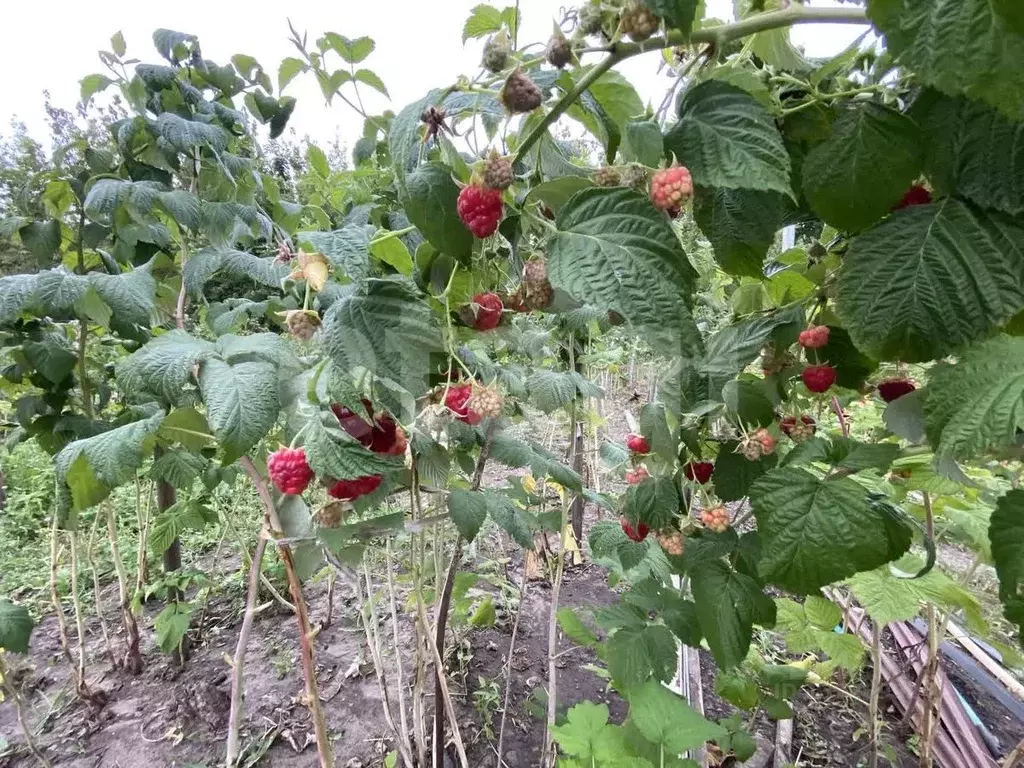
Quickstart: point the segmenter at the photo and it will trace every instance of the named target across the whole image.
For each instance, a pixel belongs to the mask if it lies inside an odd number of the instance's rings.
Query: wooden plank
[[[794,725],[792,719],[786,719],[777,721],[777,731],[774,754],[773,768],[784,768],[791,763],[793,731]]]

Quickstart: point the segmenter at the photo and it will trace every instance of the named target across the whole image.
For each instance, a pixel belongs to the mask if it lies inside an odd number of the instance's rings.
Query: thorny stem
[[[52,765],[36,744],[24,710],[24,703],[19,691],[10,681],[9,671],[5,664],[4,653],[0,649],[0,682],[14,703],[20,728],[30,751],[40,764],[46,768],[52,768]]]
[[[389,594],[390,610],[395,648],[398,705],[401,729],[400,737],[407,752],[409,761],[412,760],[412,746],[409,736],[409,731],[405,700],[406,685],[401,655],[400,635],[397,611],[397,603],[391,564],[393,562],[391,541],[388,537],[386,544],[387,566],[386,564],[387,583]]]
[[[517,150],[514,161],[519,161],[547,130],[602,74],[621,61],[643,53],[660,50],[678,45],[709,43],[718,51],[726,43],[755,33],[798,24],[820,22],[866,24],[867,20],[864,8],[826,8],[806,7],[795,4],[786,9],[761,14],[729,24],[697,30],[687,34],[677,31],[639,43],[627,43],[616,41],[604,46],[585,49],[581,52],[603,52],[609,54],[558,101],[548,114],[531,130]]]
[[[561,534],[562,538],[557,559],[556,572],[552,589],[549,614],[548,631],[548,712],[546,728],[545,751],[549,758],[548,766],[554,767],[557,756],[553,735],[557,712],[557,615],[560,592],[564,571],[566,545],[565,540],[568,521],[568,507],[563,496],[562,505]]]
[[[447,623],[455,577],[461,555],[464,540],[460,533],[457,537],[453,554],[446,576],[437,610],[435,636],[431,641],[436,656],[435,663],[435,704],[433,760],[435,768],[441,768],[444,764],[444,750],[445,712],[440,703],[447,694],[447,688],[443,663]],[[490,454],[495,425],[492,421],[488,429],[484,445],[481,449],[476,465],[471,486],[472,491],[479,491],[485,466]],[[457,733],[457,724],[452,713],[452,724],[453,734]]]
[[[58,541],[59,533],[57,515],[56,510],[53,515],[51,530],[50,551],[50,581],[51,601],[54,607],[58,623],[59,634],[62,651],[76,677],[76,690],[80,695],[84,689],[84,681],[77,678],[78,666],[75,662],[71,651],[66,619],[59,592],[57,575],[59,555],[58,550]]]
[[[506,678],[497,749],[498,768],[501,768],[503,760],[503,742],[510,695],[513,667],[514,652],[520,620],[527,594],[528,582],[524,566],[521,583],[519,603],[517,609],[511,636],[506,667]]]
[[[101,509],[105,514],[108,537],[111,549],[111,556],[117,577],[119,590],[119,605],[126,633],[125,641],[126,647],[123,662],[125,669],[131,674],[138,674],[142,671],[143,663],[141,655],[137,622],[131,608],[127,574],[120,550],[113,507],[106,502]],[[140,532],[140,548],[143,552],[140,556],[145,558],[145,529]]]
[[[225,764],[227,768],[234,768],[240,753],[240,725],[244,699],[244,670],[245,658],[249,637],[256,612],[262,561],[267,541],[267,534],[262,530],[249,568],[248,589],[245,612],[240,630],[232,663],[232,677]]]
[[[310,711],[316,737],[318,756],[321,768],[334,768],[333,750],[320,700],[316,677],[315,663],[311,643],[311,628],[309,622],[307,606],[303,595],[301,583],[296,572],[290,547],[286,543],[278,542],[279,553],[284,566],[299,626],[300,657],[306,685],[306,703]],[[265,509],[272,536],[276,538],[282,535],[282,527],[269,488],[248,456],[244,456],[238,460],[255,486]]]
[[[116,668],[118,664],[113,648],[110,635],[102,608],[101,589],[98,571],[95,558],[96,538],[101,513],[97,513],[93,522],[86,549],[86,561],[92,577],[95,609],[99,621],[105,649],[110,661],[112,668]]]
[[[407,732],[399,732],[395,722],[389,691],[390,687],[385,677],[380,638],[378,631],[379,621],[375,606],[375,597],[369,570],[368,553],[364,553],[363,568],[367,597],[365,605],[366,610],[361,612],[368,644],[377,674],[386,722],[398,738],[398,749],[406,763],[412,763],[412,754]],[[400,650],[396,643],[396,657],[400,655]],[[358,585],[358,573],[355,581]]]
[[[939,632],[935,605],[930,601],[926,607],[928,654],[919,682],[923,695],[924,712],[923,717],[919,758],[919,768],[930,768],[933,764],[933,749],[939,701],[939,692],[937,684],[939,640]],[[925,525],[927,537],[934,540],[934,517],[929,491],[923,491],[923,504],[925,512]]]
[[[881,636],[882,628],[880,622],[874,621],[871,652],[873,668],[868,710],[870,747],[868,762],[868,768],[878,768],[880,726],[879,721],[879,703],[882,677],[881,660]]]
[[[70,558],[71,578],[70,590],[73,605],[78,636],[78,678],[84,691],[86,684],[85,630],[84,625],[84,614],[78,590],[78,544],[76,531],[72,529],[68,531]]]

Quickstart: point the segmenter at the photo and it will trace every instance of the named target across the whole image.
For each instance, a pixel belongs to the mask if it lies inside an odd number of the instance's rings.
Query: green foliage
[[[790,159],[770,113],[750,95],[743,90],[719,81],[707,81],[689,90],[680,102],[679,120],[665,136],[665,150],[674,154],[678,161],[689,169],[696,186],[771,191],[792,195],[790,184]]]
[[[683,348],[700,349],[700,338],[688,307],[696,276],[668,223],[648,202],[629,190],[588,189],[575,194],[557,216],[558,231],[549,245],[548,273],[552,284],[579,299],[620,314],[636,326],[645,327],[651,332],[666,332],[682,340]]]
[[[991,518],[989,534],[993,559],[1000,581],[999,596],[1004,606],[1006,617],[1020,628],[1024,630],[1024,595],[1021,588],[1024,583],[1024,559],[1022,559],[1024,536],[1024,491],[1016,489],[1001,497]]]
[[[963,344],[981,339],[1024,306],[1024,225],[997,212],[986,212],[952,198],[930,205],[921,205],[900,211],[852,240],[840,273],[837,300],[838,309],[856,346],[879,359],[900,359],[914,363],[947,355]]]
[[[23,654],[28,653],[30,636],[34,625],[27,608],[13,603],[4,598],[0,602],[0,650]]]
[[[911,531],[905,522],[894,518],[869,500],[863,487],[850,478],[842,477],[822,480],[802,468],[787,467],[774,470],[757,481],[751,490],[751,501],[763,543],[763,556],[759,569],[766,579],[795,593],[805,594],[838,580],[894,560],[907,551],[911,543]]]
[[[802,166],[803,190],[811,207],[820,218],[838,229],[856,231],[867,227],[879,219],[898,203],[907,189],[920,173],[922,148],[919,132],[913,121],[895,109],[869,103],[863,106],[844,110],[833,123],[830,135],[807,155]]]

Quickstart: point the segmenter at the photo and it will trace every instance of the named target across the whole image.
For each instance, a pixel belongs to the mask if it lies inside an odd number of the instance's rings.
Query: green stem
[[[372,246],[372,245],[389,240],[395,237],[399,237],[409,233],[415,230],[416,226],[410,226],[402,229],[389,231],[380,236],[370,240],[368,245]]]
[[[529,149],[536,143],[547,129],[602,75],[617,63],[640,54],[680,45],[699,43],[710,43],[719,48],[725,43],[760,32],[797,24],[820,22],[864,24],[869,23],[864,8],[817,8],[794,5],[786,9],[757,15],[731,24],[697,30],[688,35],[679,30],[639,43],[614,42],[607,46],[586,49],[582,52],[605,52],[609,55],[600,62],[572,89],[566,93],[552,109],[526,137],[516,152],[515,161],[521,160]]]

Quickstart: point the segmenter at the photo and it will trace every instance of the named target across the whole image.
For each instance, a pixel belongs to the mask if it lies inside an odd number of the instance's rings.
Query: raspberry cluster
[[[802,443],[814,436],[816,429],[816,422],[814,418],[808,415],[804,414],[799,416],[799,422],[795,416],[787,416],[780,420],[780,430],[789,437],[796,443]]]
[[[678,557],[683,555],[685,547],[685,537],[681,531],[673,529],[658,534],[657,539],[658,543],[667,554]]]
[[[479,331],[491,331],[499,325],[504,307],[500,298],[495,293],[481,293],[473,296],[468,314],[471,320],[472,327]]]
[[[542,102],[542,94],[540,89],[528,75],[517,68],[507,79],[499,95],[499,100],[510,114],[527,113],[538,108]]]
[[[713,475],[714,465],[712,462],[689,462],[684,467],[684,473],[687,479],[702,485],[708,483]]]
[[[625,474],[626,482],[630,485],[636,485],[640,483],[645,479],[650,476],[648,470],[642,466],[632,470],[627,470]]]
[[[637,42],[642,42],[650,38],[658,29],[660,25],[660,19],[644,4],[635,0],[631,0],[623,10],[620,19],[620,27],[622,34]]]
[[[403,456],[407,447],[407,438],[404,432],[390,415],[384,412],[374,413],[373,403],[366,399],[361,401],[366,413],[366,418],[346,406],[335,404],[331,406],[332,410],[344,431],[373,452],[388,455]],[[344,501],[352,501],[362,496],[373,492],[382,484],[383,475],[375,474],[341,480],[328,480],[328,495]]]
[[[503,214],[503,208],[500,190],[472,184],[460,190],[457,202],[457,211],[461,220],[474,236],[480,239],[488,237],[496,231]]]
[[[483,418],[498,418],[501,414],[504,402],[500,392],[497,388],[481,386],[475,386],[465,408],[470,412],[478,414]]]
[[[640,522],[635,526],[623,515],[620,519],[620,524],[627,537],[636,542],[641,542],[646,538],[650,530],[647,524]]]
[[[483,419],[483,415],[470,408],[470,401],[473,395],[473,387],[471,383],[449,387],[445,396],[444,404],[454,415],[456,419],[470,425],[478,425]]]
[[[807,366],[802,372],[801,377],[808,390],[813,393],[824,393],[835,383],[836,377],[836,371],[832,366],[825,364]]]
[[[549,307],[553,299],[553,289],[547,275],[546,261],[542,256],[528,261],[524,264],[523,279],[523,301],[527,308],[533,310],[540,310]]]
[[[739,450],[745,458],[751,461],[756,461],[765,456],[770,454],[774,451],[776,444],[775,438],[764,428],[759,428],[744,438],[740,443]]]
[[[911,392],[915,391],[916,387],[911,380],[904,378],[891,378],[880,382],[877,386],[878,393],[886,403],[890,403]]]
[[[514,179],[514,174],[511,161],[506,157],[500,155],[493,149],[484,162],[483,177],[484,185],[489,188],[503,190],[511,186]]]
[[[279,491],[285,494],[298,495],[303,493],[315,476],[307,461],[304,448],[287,448],[283,446],[276,451],[270,454],[267,460],[268,472],[272,481]]]
[[[693,184],[690,172],[687,168],[679,166],[656,171],[650,181],[650,198],[655,207],[667,211],[681,207],[693,193]]]
[[[801,346],[806,349],[818,349],[827,345],[830,333],[829,327],[824,325],[810,327],[801,332],[798,337],[798,341]]]
[[[720,505],[702,510],[700,514],[701,522],[710,530],[716,533],[723,533],[729,529],[731,522],[728,510],[723,506]]]
[[[643,436],[635,434],[629,434],[626,438],[626,446],[632,453],[639,454],[646,454],[650,452],[650,447],[647,441]]]

